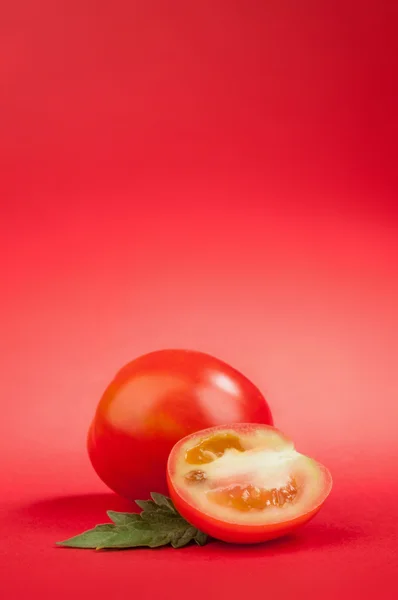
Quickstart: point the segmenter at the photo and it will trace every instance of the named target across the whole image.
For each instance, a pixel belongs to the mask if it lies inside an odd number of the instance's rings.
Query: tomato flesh
[[[251,484],[244,486],[234,486],[218,491],[208,491],[207,496],[211,501],[223,506],[231,507],[238,511],[263,510],[272,506],[282,507],[289,502],[293,502],[296,497],[298,492],[297,485],[293,477],[291,478],[284,487],[280,488],[264,489]]]
[[[221,360],[200,352],[184,350],[161,350],[141,356],[124,366],[107,387],[99,403],[88,434],[88,450],[92,465],[102,481],[117,493],[130,499],[147,499],[151,492],[167,493],[166,472],[167,459],[174,444],[187,435],[213,426],[243,421],[272,424],[272,416],[266,400],[256,386],[241,373]],[[199,451],[205,456],[207,452],[204,448]]]
[[[170,494],[179,512],[196,527],[214,537],[228,542],[251,543],[260,542],[287,534],[314,516],[322,506],[331,489],[332,481],[329,471],[322,465],[296,451],[292,442],[274,427],[254,424],[241,424],[213,428],[191,435],[177,443],[170,455],[168,463],[168,482]]]

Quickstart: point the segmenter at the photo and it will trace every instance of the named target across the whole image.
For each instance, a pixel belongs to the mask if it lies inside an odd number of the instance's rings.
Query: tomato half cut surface
[[[292,441],[274,427],[265,425],[239,424],[230,426],[213,427],[191,435],[178,442],[170,453],[167,472],[169,493],[178,511],[193,525],[216,539],[237,543],[257,543],[285,535],[311,519],[320,509],[330,492],[333,481],[328,470],[318,462],[297,452]]]

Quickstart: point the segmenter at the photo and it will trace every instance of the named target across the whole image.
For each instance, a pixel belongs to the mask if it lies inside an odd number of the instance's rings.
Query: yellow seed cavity
[[[221,490],[209,491],[206,496],[213,502],[219,505],[233,508],[240,511],[259,510],[263,510],[272,507],[282,507],[294,501],[298,493],[298,488],[295,479],[291,478],[287,484],[283,488],[262,489],[251,484],[244,487],[240,486],[234,486]]]
[[[188,464],[202,464],[209,463],[222,456],[227,449],[234,449],[240,452],[244,452],[244,448],[241,443],[239,437],[230,433],[226,433],[224,434],[218,434],[203,440],[198,444],[188,450],[185,455],[185,459]]]

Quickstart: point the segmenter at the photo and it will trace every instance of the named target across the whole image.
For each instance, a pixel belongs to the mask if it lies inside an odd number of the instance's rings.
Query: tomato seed
[[[223,490],[212,491],[208,492],[208,497],[214,502],[220,505],[227,505],[242,511],[257,510],[262,510],[272,506],[281,508],[287,504],[294,501],[298,493],[298,489],[294,480],[290,480],[288,484],[282,488],[261,489],[256,486],[250,485],[245,487],[237,486]]]
[[[205,480],[207,476],[205,472],[201,470],[193,470],[186,474],[185,477],[186,480],[192,482],[199,482]]]

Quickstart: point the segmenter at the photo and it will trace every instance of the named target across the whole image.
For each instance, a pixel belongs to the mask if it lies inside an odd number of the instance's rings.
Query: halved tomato
[[[318,512],[329,494],[332,486],[332,479],[328,470],[318,462],[297,452],[292,441],[273,426],[250,424],[211,427],[186,437],[175,445],[169,456],[167,472],[169,493],[178,511],[193,525],[216,539],[237,543],[258,543],[287,534],[308,521]]]

